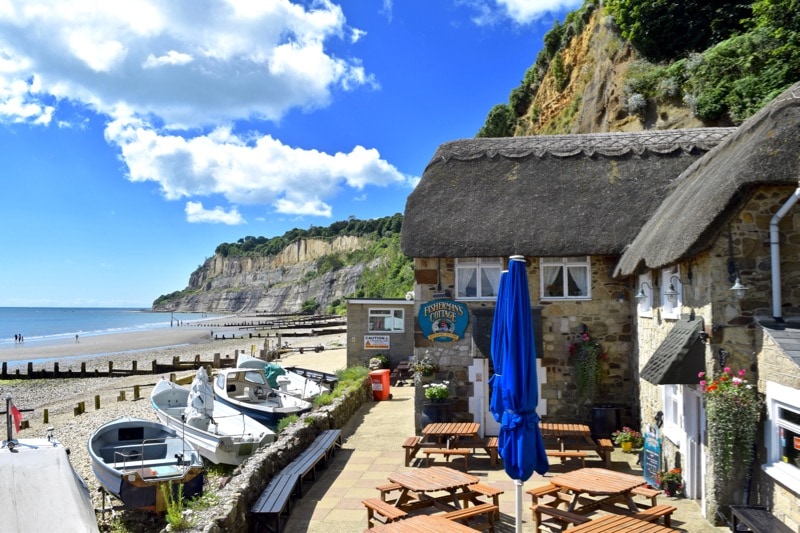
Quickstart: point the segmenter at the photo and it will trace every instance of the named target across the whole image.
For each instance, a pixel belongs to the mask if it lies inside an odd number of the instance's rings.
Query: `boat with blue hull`
[[[220,369],[213,381],[215,400],[230,406],[266,425],[271,428],[276,428],[280,420],[286,416],[297,415],[311,411],[312,403],[270,387],[263,369],[249,368],[235,368],[233,369]]]
[[[126,417],[111,421],[98,428],[90,437],[88,447],[93,473],[104,490],[119,500],[128,508],[162,512],[166,510],[166,502],[161,487],[167,483],[171,490],[172,497],[177,499],[181,484],[183,498],[187,500],[202,494],[204,475],[202,459],[197,448],[174,429],[160,423],[143,419]]]

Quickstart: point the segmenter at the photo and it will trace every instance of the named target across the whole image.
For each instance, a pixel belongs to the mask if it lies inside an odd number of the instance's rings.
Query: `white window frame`
[[[405,310],[401,308],[368,308],[368,320],[367,329],[369,333],[400,333],[404,332],[404,314]],[[388,318],[391,320],[380,320],[385,325],[391,323],[388,329],[373,328],[374,319],[384,319]],[[399,327],[396,326],[399,322]]]
[[[662,306],[662,318],[667,319],[672,319],[676,320],[680,318],[681,309],[683,304],[682,293],[682,284],[679,277],[680,271],[671,269],[664,269],[661,273],[661,284],[660,295]],[[671,283],[677,293],[675,303],[671,302],[667,297],[665,293],[669,288]]]
[[[592,293],[591,264],[591,260],[590,256],[582,256],[572,257],[568,256],[566,257],[543,257],[539,259],[540,267],[540,290],[541,300],[590,300]],[[564,272],[574,271],[578,269],[584,269],[586,282],[586,294],[574,295],[568,295],[570,276],[563,275]],[[562,288],[562,296],[549,296],[547,287],[552,283],[547,279],[548,267],[552,267],[556,266],[561,268]]]
[[[653,296],[654,293],[651,273],[648,272],[639,276],[636,294],[643,292],[646,297],[637,301],[637,312],[639,317],[653,318]],[[644,285],[646,282],[647,286]]]
[[[800,396],[795,389],[768,380],[766,386],[766,396],[767,418],[765,426],[765,440],[767,460],[762,466],[762,470],[769,476],[785,486],[790,490],[796,493],[800,492],[800,468],[783,462],[781,458],[781,446],[779,432],[780,428],[788,428],[800,435],[800,426],[780,418],[779,408],[781,408],[800,413]]]
[[[685,436],[685,431],[683,413],[684,413],[682,385],[676,384],[669,384],[660,386],[662,390],[662,402],[664,415],[662,433],[679,447]]]
[[[456,293],[455,298],[458,300],[496,300],[499,283],[500,275],[503,269],[503,259],[498,257],[496,258],[456,258],[455,269],[455,289]],[[475,285],[476,292],[474,296],[467,296],[463,290],[462,285],[467,276],[474,276],[476,284]],[[494,287],[484,287],[483,277],[489,277],[495,280]],[[483,294],[487,289],[491,292],[487,295]]]

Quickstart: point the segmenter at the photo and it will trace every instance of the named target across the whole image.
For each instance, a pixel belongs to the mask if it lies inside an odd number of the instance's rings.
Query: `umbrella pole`
[[[521,533],[522,529],[522,488],[523,484],[522,480],[517,479],[513,481],[515,484],[516,502],[515,525],[515,530],[517,533]]]

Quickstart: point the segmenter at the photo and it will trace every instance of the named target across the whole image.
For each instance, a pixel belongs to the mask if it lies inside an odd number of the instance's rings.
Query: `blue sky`
[[[129,0],[123,3],[100,0],[0,0],[0,182],[3,186],[0,236],[4,249],[1,275],[0,306],[98,306],[149,307],[157,296],[185,288],[191,272],[212,255],[217,245],[247,236],[277,236],[294,227],[324,226],[349,217],[376,218],[404,211],[405,201],[440,143],[475,136],[493,105],[505,102],[539,52],[544,34],[583,0],[357,0],[291,3],[287,0]]]

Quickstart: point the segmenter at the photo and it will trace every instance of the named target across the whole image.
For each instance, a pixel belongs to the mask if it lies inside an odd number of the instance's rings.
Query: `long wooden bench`
[[[362,500],[362,504],[367,508],[367,516],[368,528],[374,527],[374,524],[376,516],[382,516],[386,523],[390,523],[401,518],[405,517],[407,513],[388,503],[378,498],[370,498],[368,499]]]
[[[656,522],[658,519],[663,517],[665,526],[671,527],[671,514],[677,510],[676,506],[660,505],[653,506],[637,513],[633,513],[631,516],[635,518],[649,522]]]
[[[302,498],[302,491],[303,483],[309,475],[315,481],[318,467],[327,467],[328,462],[337,448],[341,447],[341,430],[325,430],[313,441],[311,445],[307,448],[285,468],[281,473],[287,475],[297,475],[300,481],[297,485],[297,496]]]
[[[751,531],[755,533],[791,533],[792,530],[764,507],[756,506],[730,506],[732,518],[731,530],[735,532],[744,531],[738,528],[742,525],[746,527]]]
[[[278,474],[272,479],[251,508],[257,531],[266,530],[272,533],[279,533],[282,528],[282,519],[285,514],[287,518],[291,511],[292,497],[295,491],[295,487],[300,479],[294,475],[284,475]]]
[[[596,451],[605,464],[605,465],[610,466],[611,462],[611,453],[613,452],[614,448],[613,442],[607,438],[602,438],[597,440],[598,446]]]
[[[572,459],[579,459],[582,467],[585,467],[585,460],[589,453],[585,451],[568,451],[546,450],[546,455],[549,457],[556,457],[562,459],[562,460],[567,458]]]
[[[662,491],[658,489],[654,489],[643,485],[632,490],[630,494],[637,496],[641,496],[650,500],[650,506],[657,506],[657,497],[662,494]]]
[[[411,462],[416,456],[421,446],[422,437],[418,436],[413,436],[407,438],[402,445],[405,450],[405,466],[410,466]]]
[[[422,450],[426,457],[426,466],[430,466],[430,455],[441,455],[445,457],[448,463],[452,456],[461,456],[464,460],[464,467],[465,473],[468,469],[468,458],[470,454],[470,450],[466,448],[425,448]]]
[[[470,507],[466,507],[455,511],[448,512],[443,515],[446,519],[462,523],[465,525],[470,525],[469,520],[485,515],[489,530],[494,531],[495,523],[495,518],[499,513],[499,508],[495,504],[484,503]]]
[[[538,505],[531,505],[531,509],[533,513],[533,531],[538,532],[541,525],[544,519],[543,514],[558,523],[562,530],[571,525],[578,525],[590,521],[588,517],[546,505],[540,504]]]
[[[470,485],[469,488],[472,492],[492,499],[492,504],[498,507],[495,517],[496,519],[500,519],[499,506],[499,496],[505,492],[503,490],[487,485],[479,483]]]

